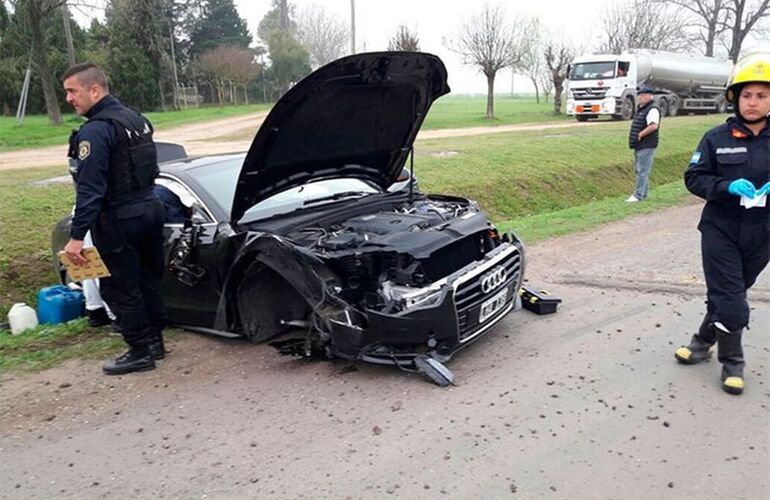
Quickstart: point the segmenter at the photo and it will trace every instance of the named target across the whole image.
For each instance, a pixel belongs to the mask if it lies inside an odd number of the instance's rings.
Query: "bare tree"
[[[419,38],[416,33],[412,33],[406,25],[400,25],[397,32],[389,41],[388,48],[389,51],[400,51],[415,52],[420,50],[419,45]]]
[[[540,72],[537,76],[537,80],[541,89],[543,93],[544,101],[547,103],[553,92],[553,80],[551,74],[551,72],[545,63],[543,63]]]
[[[507,24],[504,9],[498,5],[492,6],[485,4],[480,13],[473,15],[469,21],[461,25],[455,38],[451,39],[449,43],[450,49],[461,55],[465,64],[477,66],[485,76],[487,80],[487,97],[486,118],[494,118],[494,83],[497,72],[501,69],[515,65],[520,61],[521,57],[517,43],[520,41],[513,26]]]
[[[692,46],[693,40],[687,30],[687,22],[679,9],[669,8],[653,0],[627,0],[612,5],[601,18],[602,38],[600,42],[599,50],[606,53],[619,54],[631,48],[645,48],[658,50],[681,51],[686,51]]]
[[[564,87],[564,81],[568,75],[568,70],[571,60],[574,58],[575,52],[571,45],[564,41],[552,40],[546,43],[545,54],[545,61],[550,73],[552,84],[553,82],[554,110],[555,115],[561,114],[562,95]]]
[[[744,42],[748,34],[757,27],[758,23],[762,20],[770,17],[770,0],[726,0],[729,14],[727,24],[730,35],[730,42],[728,54],[734,63],[738,60]]]
[[[245,98],[247,102],[246,85],[256,79],[259,69],[255,61],[254,51],[236,46],[229,46],[223,45],[207,51],[200,55],[197,61],[197,65],[212,87],[216,89],[218,102],[220,106],[224,105],[226,91],[234,84],[242,86],[244,91]],[[236,100],[231,89],[229,98],[231,102]]]
[[[544,53],[543,27],[541,21],[538,17],[532,17],[526,21],[522,30],[521,59],[517,69],[524,71],[529,78],[535,89],[536,98],[536,102],[540,103],[540,82],[539,75],[542,74],[545,66]]]
[[[48,17],[59,10],[66,2],[66,0],[15,0],[12,4],[16,13],[24,21],[30,32],[32,57],[34,67],[41,80],[46,109],[49,121],[53,124],[60,124],[62,120],[60,106],[55,87],[56,79],[53,74],[49,57],[50,49],[44,33],[43,24]]]
[[[310,55],[312,68],[316,68],[324,65],[342,56],[345,52],[348,41],[348,29],[344,21],[330,13],[324,7],[314,4],[302,10],[298,17],[299,39]]]
[[[714,49],[715,43],[722,33],[727,30],[727,22],[729,14],[727,7],[728,0],[656,0],[663,4],[669,4],[689,12],[695,20],[695,25],[698,29],[697,36],[701,41],[705,43],[705,48],[704,55],[711,57],[714,55]]]

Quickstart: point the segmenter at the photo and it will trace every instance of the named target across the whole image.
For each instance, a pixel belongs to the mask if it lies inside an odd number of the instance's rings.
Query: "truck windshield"
[[[584,80],[606,78],[613,78],[615,75],[615,64],[614,60],[609,62],[600,62],[578,63],[573,65],[572,71],[570,74],[570,80]]]

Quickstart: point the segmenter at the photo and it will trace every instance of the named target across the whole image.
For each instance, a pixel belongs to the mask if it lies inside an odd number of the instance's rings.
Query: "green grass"
[[[545,131],[515,132],[421,141],[416,147],[415,170],[423,191],[454,194],[475,199],[489,212],[493,220],[503,221],[525,216],[553,212],[607,198],[626,196],[632,191],[635,180],[633,169],[633,153],[627,148],[628,122],[596,127],[579,127]],[[718,116],[666,118],[662,124],[661,143],[656,155],[651,181],[653,186],[680,181],[694,149],[703,133],[725,118]]]
[[[24,301],[33,306],[36,292],[41,287],[57,283],[50,247],[51,243],[51,230],[55,222],[62,218],[71,211],[74,200],[74,190],[70,183],[44,186],[32,185],[32,181],[60,176],[64,173],[59,166],[35,169],[6,171],[0,173],[0,321],[4,320],[7,311],[14,302]]]
[[[55,126],[49,124],[48,119],[45,115],[32,115],[26,117],[22,126],[16,125],[15,116],[0,116],[0,152],[43,146],[60,145],[66,145],[71,129],[79,127],[83,122],[83,118],[73,114],[65,114],[61,125]],[[235,116],[262,111],[269,109],[272,104],[256,104],[254,105],[240,105],[236,106],[191,108],[186,110],[162,112],[150,112],[145,114],[157,129],[169,128],[180,125]]]
[[[481,126],[494,126],[525,123],[531,123],[571,121],[575,118],[553,114],[553,101],[545,102],[541,97],[541,102],[537,103],[534,98],[526,97],[510,97],[496,94],[494,102],[495,118],[490,120],[485,117],[486,109],[486,96],[459,96],[447,95],[437,100],[432,106],[421,129],[424,130],[474,127]]]
[[[676,181],[651,189],[647,200],[639,203],[625,203],[626,195],[599,200],[582,205],[561,210],[516,218],[498,223],[498,228],[502,231],[514,230],[528,245],[549,238],[589,230],[606,223],[623,219],[631,216],[649,213],[665,208],[681,205],[695,199],[685,188],[682,182]]]
[[[38,371],[49,368],[69,359],[77,358],[84,359],[107,359],[125,347],[121,338],[108,335],[106,329],[92,329],[87,326],[85,318],[58,325],[42,325],[13,336],[7,331],[0,330],[0,372]]]

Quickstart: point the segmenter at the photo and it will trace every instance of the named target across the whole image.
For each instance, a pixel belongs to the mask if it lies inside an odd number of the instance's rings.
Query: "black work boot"
[[[95,328],[108,325],[112,323],[104,307],[93,310],[86,310],[87,322],[89,327]]]
[[[699,329],[698,333],[694,334],[688,346],[677,349],[675,353],[676,359],[681,363],[690,365],[699,363],[711,357],[711,348],[716,341],[716,328],[713,324],[708,313],[704,318]]]
[[[114,360],[106,362],[103,366],[103,372],[108,375],[119,375],[133,372],[146,371],[155,369],[155,362],[153,357],[147,347],[143,345],[134,345],[129,347],[128,351]]]
[[[745,364],[744,360],[741,340],[742,334],[742,329],[730,332],[724,332],[718,329],[717,331],[718,347],[718,359],[723,365],[721,376],[723,390],[731,394],[739,395],[744,391],[744,385],[743,372]]]
[[[148,338],[148,344],[147,346],[150,353],[155,360],[160,360],[164,359],[167,352],[165,346],[162,333],[162,329],[153,329]]]

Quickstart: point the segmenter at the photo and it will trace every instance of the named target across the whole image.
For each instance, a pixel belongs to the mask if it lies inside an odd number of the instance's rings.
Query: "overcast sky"
[[[357,52],[385,50],[389,40],[396,32],[399,25],[405,25],[418,34],[421,50],[435,54],[442,58],[448,69],[450,85],[454,93],[471,93],[484,94],[486,90],[486,81],[476,68],[463,65],[459,57],[445,46],[445,38],[456,32],[457,27],[479,10],[484,3],[479,0],[355,0],[356,10],[356,30]],[[505,6],[510,20],[518,14],[539,16],[543,25],[553,32],[570,40],[578,49],[590,46],[600,34],[599,26],[602,12],[613,0],[534,0],[525,1],[501,0],[495,3]],[[271,6],[271,0],[234,0],[239,13],[246,21],[255,41],[258,24]],[[350,0],[289,0],[300,10],[309,5],[317,4],[343,19],[346,24],[350,23]],[[496,84],[496,93],[507,93],[511,91],[511,74],[508,70],[499,72]],[[770,50],[770,41],[747,40],[744,44],[744,50],[759,49]],[[526,78],[517,75],[513,87],[516,92],[530,92],[532,88]],[[80,22],[87,25],[82,12],[73,12]],[[103,11],[94,13],[103,18]]]
[[[443,39],[453,34],[458,26],[484,4],[479,0],[355,0],[357,52],[387,50],[388,41],[402,24],[407,26],[419,36],[421,50],[438,55],[446,64],[453,93],[486,93],[486,79],[475,68],[463,65],[459,57],[447,48]],[[540,16],[544,25],[560,33],[566,33],[578,44],[586,44],[595,35],[589,27],[596,24],[601,7],[606,4],[607,0],[542,0],[538,2],[501,1],[511,19],[517,13]],[[246,20],[254,37],[260,20],[271,7],[271,0],[234,0],[240,14]],[[300,10],[306,5],[319,4],[346,21],[349,25],[351,0],[297,0],[293,2]],[[511,71],[501,71],[496,82],[496,92],[505,93],[511,90]],[[517,76],[513,86],[516,91],[530,91],[531,87],[526,78]]]

